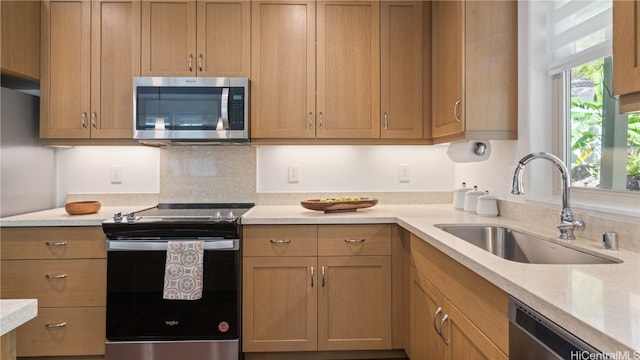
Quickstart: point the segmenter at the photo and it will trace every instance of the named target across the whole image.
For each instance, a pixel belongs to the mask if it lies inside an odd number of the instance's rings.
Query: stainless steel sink
[[[507,260],[524,263],[541,264],[608,264],[622,262],[587,253],[546,240],[542,238],[504,227],[488,225],[472,225],[452,224],[450,225],[436,225],[436,227],[495,255]]]

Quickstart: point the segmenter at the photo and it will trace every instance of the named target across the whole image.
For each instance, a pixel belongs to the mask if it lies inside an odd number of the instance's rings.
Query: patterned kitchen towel
[[[166,260],[163,299],[172,300],[197,300],[202,298],[203,284],[203,271],[204,241],[168,241]]]

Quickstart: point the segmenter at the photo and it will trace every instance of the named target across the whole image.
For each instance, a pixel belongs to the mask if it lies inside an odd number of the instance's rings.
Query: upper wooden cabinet
[[[1,65],[2,73],[38,81],[40,77],[40,15],[41,11],[40,1],[31,0],[31,1],[0,1],[1,13],[1,40],[2,52]]]
[[[517,139],[517,1],[433,1],[432,6],[433,53],[432,92],[433,109],[432,124],[433,138],[436,143],[467,139]]]
[[[419,139],[425,137],[423,129],[428,128],[428,137],[430,137],[430,126],[424,126],[423,115],[423,107],[429,108],[430,101],[423,105],[423,35],[430,34],[429,28],[423,29],[423,8],[430,10],[430,4],[418,1],[382,1],[381,6],[381,50],[380,54],[381,70],[381,101],[382,123],[381,139]],[[430,93],[428,86],[425,92]]]
[[[43,1],[42,8],[42,60],[40,137],[44,139],[130,139],[132,135],[132,79],[139,74],[140,60],[139,52],[140,4],[137,0],[127,2],[112,0],[91,1],[85,0],[75,1]]]
[[[234,0],[170,1],[155,0],[142,2],[142,75],[147,76],[223,76],[248,77],[250,62],[250,5],[248,1]]]
[[[615,95],[620,95],[620,110],[622,113],[640,111],[640,65],[639,61],[640,53],[640,24],[638,24],[640,13],[640,3],[637,1],[613,1],[613,86]]]
[[[380,137],[379,96],[380,82],[379,59],[379,2],[321,1],[288,1],[284,2],[254,1],[253,5],[252,70],[252,139],[327,139],[364,138],[371,139]],[[317,35],[317,54],[315,44]]]

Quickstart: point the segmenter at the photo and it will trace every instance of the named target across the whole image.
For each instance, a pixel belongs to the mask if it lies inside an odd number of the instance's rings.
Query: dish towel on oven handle
[[[202,298],[203,286],[203,271],[204,241],[168,241],[166,257],[163,299],[172,300],[197,300]]]

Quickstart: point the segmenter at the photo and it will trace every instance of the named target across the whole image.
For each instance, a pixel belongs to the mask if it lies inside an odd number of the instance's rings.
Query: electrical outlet
[[[299,169],[298,165],[290,165],[287,170],[288,170],[287,178],[289,183],[293,184],[294,183],[299,183]]]
[[[123,181],[123,166],[121,165],[112,165],[110,171],[110,180],[111,184],[121,184]]]
[[[401,183],[406,183],[410,182],[410,169],[409,165],[403,164],[398,166],[398,181]]]

